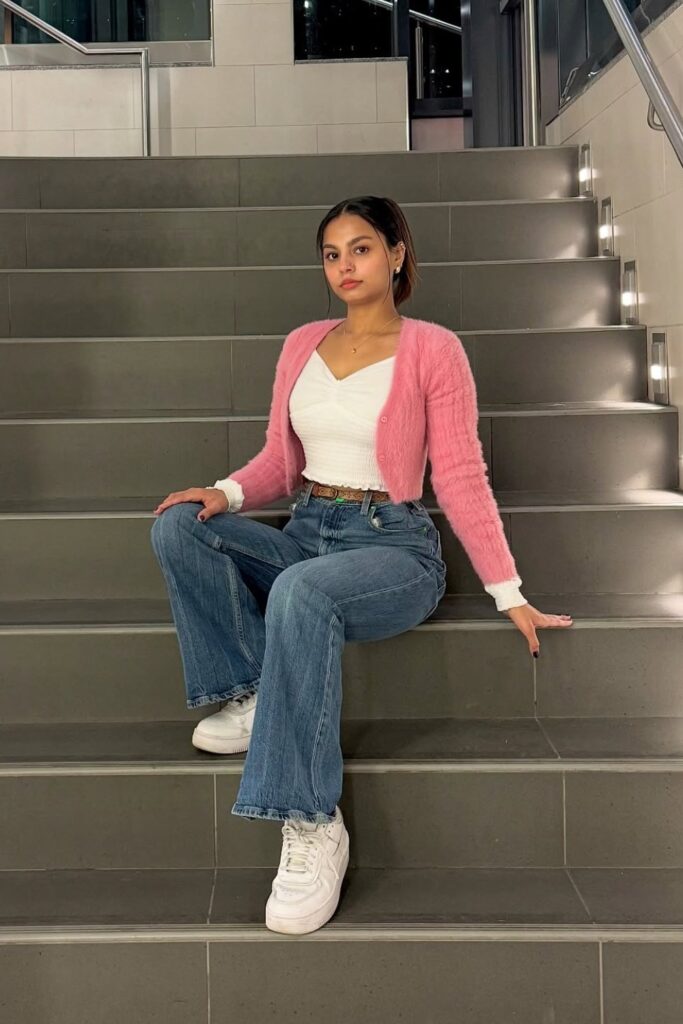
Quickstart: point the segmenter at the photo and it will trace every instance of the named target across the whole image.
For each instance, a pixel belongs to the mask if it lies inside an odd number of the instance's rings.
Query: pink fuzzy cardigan
[[[475,384],[466,353],[458,335],[434,322],[403,317],[389,395],[380,413],[376,432],[375,453],[393,502],[421,498],[427,457],[431,467],[431,478],[436,498],[484,586],[505,582],[507,586],[505,607],[526,602],[515,585],[521,583],[490,484],[477,429],[478,414]],[[289,421],[289,397],[296,380],[313,351],[341,319],[327,319],[304,324],[287,334],[277,363],[265,445],[245,466],[231,473],[227,479],[237,481],[245,491],[241,511],[257,508],[292,493],[306,482],[301,474],[306,462],[303,448]]]

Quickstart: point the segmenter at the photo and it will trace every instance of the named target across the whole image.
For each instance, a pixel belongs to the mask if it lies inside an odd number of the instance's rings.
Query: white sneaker
[[[272,891],[266,905],[266,926],[273,931],[295,934],[314,932],[331,918],[338,905],[342,883],[349,861],[349,835],[344,823],[341,811],[337,805],[334,821],[318,824],[292,819],[285,821],[282,828],[283,844],[278,873],[272,884]]]
[[[230,699],[224,708],[198,722],[192,736],[192,744],[197,748],[214,753],[225,754],[247,751],[252,730],[257,698],[257,693],[252,694],[242,694]]]

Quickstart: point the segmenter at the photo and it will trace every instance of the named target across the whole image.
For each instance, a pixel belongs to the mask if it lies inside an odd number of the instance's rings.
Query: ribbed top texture
[[[386,490],[386,484],[374,450],[377,419],[389,393],[395,356],[360,369],[342,380],[337,379],[315,349],[294,385],[289,402],[289,413],[293,428],[303,445],[306,462],[302,474],[308,479],[343,486],[351,486],[365,489]]]

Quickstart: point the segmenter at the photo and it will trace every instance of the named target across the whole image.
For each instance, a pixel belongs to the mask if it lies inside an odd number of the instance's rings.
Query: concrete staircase
[[[376,1024],[680,1024],[683,1001],[683,497],[678,485],[678,410],[648,402],[646,328],[620,325],[619,259],[597,257],[597,203],[578,196],[577,149],[550,148],[296,157],[0,160],[0,1017],[9,1024],[233,1024],[236,1020]],[[262,447],[275,363],[285,334],[300,322],[345,314],[327,295],[313,242],[319,219],[341,196],[388,193],[403,205],[415,237],[422,281],[402,314],[445,324],[464,342],[477,380],[481,436],[493,486],[529,601],[544,611],[572,614],[572,629],[540,631],[541,658],[532,660],[523,637],[487,596],[425,482],[425,501],[441,531],[450,586],[435,615],[417,629],[388,641],[346,647],[344,654],[344,812],[351,837],[351,860],[337,914],[322,930],[305,937],[278,936],[264,928],[264,907],[279,858],[281,822],[250,822],[230,814],[245,755],[206,755],[190,746],[192,723],[215,708],[185,709],[180,657],[164,581],[149,543],[155,505],[171,491],[212,481],[243,464]],[[278,526],[287,521],[289,497],[252,515]]]

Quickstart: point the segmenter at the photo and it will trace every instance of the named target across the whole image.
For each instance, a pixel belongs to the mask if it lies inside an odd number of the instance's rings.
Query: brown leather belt
[[[311,490],[311,494],[322,497],[337,498],[348,500],[362,501],[367,490],[355,488],[322,484],[315,482]],[[380,490],[371,490],[371,501],[391,501],[389,492]]]

